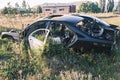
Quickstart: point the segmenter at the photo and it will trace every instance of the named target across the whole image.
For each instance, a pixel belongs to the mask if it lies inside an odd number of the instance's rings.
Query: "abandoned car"
[[[6,38],[14,40],[19,41],[20,37],[18,36],[20,36],[18,32],[16,30],[12,29],[8,32],[2,32],[0,37],[3,39],[4,38]]]
[[[24,29],[21,33],[22,38],[25,38],[26,42],[28,42],[30,46],[30,48],[38,48],[44,45],[48,39],[50,39],[54,42],[59,44],[63,44],[66,47],[71,48],[71,47],[77,50],[81,49],[82,48],[89,50],[92,49],[102,49],[111,50],[115,48],[116,46],[116,38],[119,34],[120,30],[116,27],[118,26],[108,24],[100,19],[89,16],[77,14],[72,14],[74,15],[53,15],[40,19],[29,25]]]

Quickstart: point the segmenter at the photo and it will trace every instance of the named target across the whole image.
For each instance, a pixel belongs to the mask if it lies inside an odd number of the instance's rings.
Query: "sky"
[[[31,7],[33,7],[37,5],[39,5],[45,3],[66,3],[78,1],[87,1],[85,0],[25,0]],[[10,2],[11,5],[14,6],[16,2],[21,6],[21,5],[23,1],[23,0],[0,0],[0,8],[2,8],[8,5],[6,4]],[[96,0],[90,0],[93,1],[98,1]]]
[[[29,3],[30,7],[35,7],[33,6],[39,5],[45,3],[68,3],[78,1],[87,1],[85,0],[25,0],[27,3],[28,5]],[[0,0],[0,8],[2,8],[8,5],[6,4],[10,2],[11,5],[14,6],[16,2],[21,6],[21,5],[23,1],[24,0]],[[91,1],[99,1],[97,0],[88,0]],[[113,1],[117,1],[119,0],[115,0]]]

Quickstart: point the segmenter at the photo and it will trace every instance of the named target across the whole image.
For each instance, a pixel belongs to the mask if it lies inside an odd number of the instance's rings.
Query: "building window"
[[[62,9],[59,9],[59,11],[64,11],[64,8],[60,8]]]
[[[50,11],[50,9],[46,9],[46,11]]]

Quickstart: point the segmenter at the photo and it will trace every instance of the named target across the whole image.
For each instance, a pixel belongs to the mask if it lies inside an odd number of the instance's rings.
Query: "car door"
[[[28,36],[28,41],[31,49],[39,49],[43,50],[44,48],[44,46],[48,37],[49,31],[48,29],[38,29],[34,31]]]

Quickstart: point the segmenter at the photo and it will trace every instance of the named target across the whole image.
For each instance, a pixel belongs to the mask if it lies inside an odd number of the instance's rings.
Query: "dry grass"
[[[22,29],[22,27],[35,21],[41,18],[42,16],[40,13],[39,15],[35,15],[29,16],[20,17],[19,15],[13,16],[15,15],[10,16],[6,15],[7,16],[0,16],[0,26],[7,27],[7,28],[11,28]],[[99,18],[105,21],[110,24],[114,24],[120,26],[120,15],[111,13],[104,13],[92,14],[88,13],[90,14],[86,14],[89,15],[94,16]]]
[[[0,26],[10,28],[22,29],[22,27],[28,24],[30,24],[36,20],[42,17],[40,16],[42,15],[35,15],[29,16],[25,16],[21,17],[20,15],[13,16],[15,15],[7,16],[9,15],[3,15],[5,16],[0,16]]]
[[[102,20],[110,24],[118,25],[120,28],[120,14],[107,13],[99,13],[95,14],[87,14],[89,15],[100,18]]]
[[[101,19],[107,22],[110,24],[114,24],[119,26],[120,28],[120,16],[116,16],[116,17],[105,18]]]

